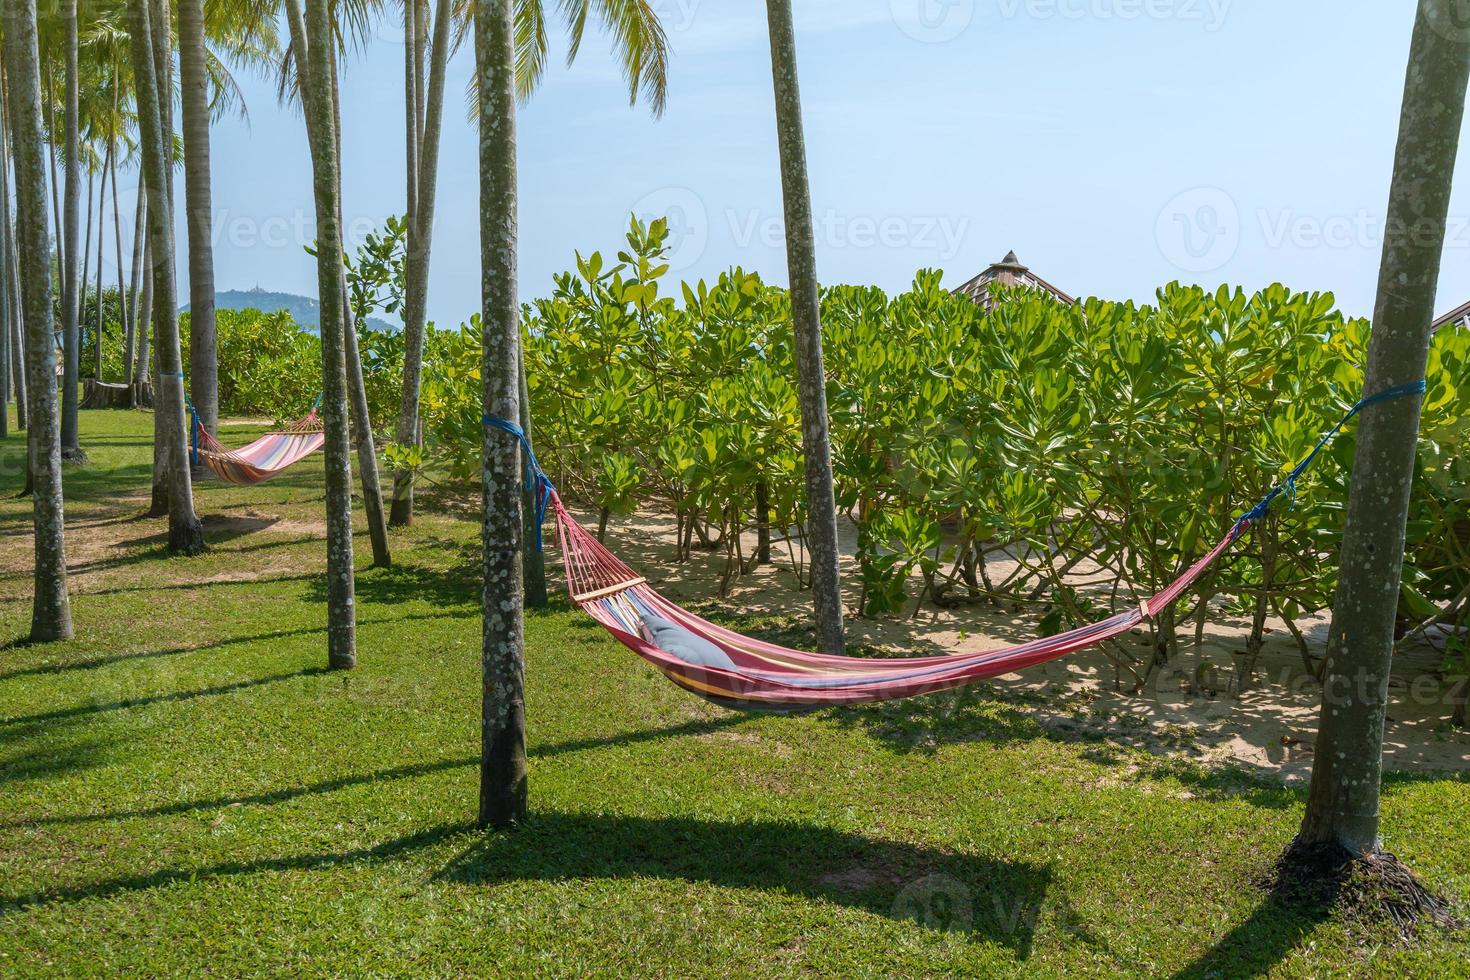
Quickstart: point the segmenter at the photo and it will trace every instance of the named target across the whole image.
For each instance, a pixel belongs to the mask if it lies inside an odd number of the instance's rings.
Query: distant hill
[[[250,290],[217,291],[215,297],[216,309],[257,309],[264,312],[287,311],[298,324],[311,333],[318,333],[320,326],[320,315],[319,304],[316,299],[299,295],[265,290],[258,287]],[[377,317],[370,317],[368,323],[373,329],[381,331],[396,331],[399,326]],[[180,311],[187,312],[190,306],[184,305]]]

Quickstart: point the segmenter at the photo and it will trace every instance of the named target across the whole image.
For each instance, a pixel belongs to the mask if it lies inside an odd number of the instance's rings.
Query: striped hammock
[[[1014,646],[970,654],[893,659],[873,659],[826,655],[795,650],[747,637],[704,620],[662,596],[571,517],[554,491],[544,490],[554,515],[572,600],[618,640],[682,688],[727,708],[774,711],[896,700],[958,688],[1060,658],[1075,651],[1124,634],[1176,601],[1238,538],[1250,521],[1244,518],[1223,540],[1172,584],[1138,606],[1096,624]],[[669,644],[669,635],[685,642]],[[691,648],[704,654],[690,658]]]
[[[197,418],[193,417],[194,456],[222,480],[238,485],[251,486],[265,482],[323,447],[325,431],[314,408],[306,417],[283,430],[268,433],[246,446],[233,450],[226,449],[207,431]]]
[[[1157,594],[1101,622],[1018,645],[969,654],[885,659],[842,657],[795,650],[747,637],[702,619],[665,598],[572,518],[537,462],[523,431],[516,424],[488,415],[484,422],[520,440],[530,488],[535,491],[538,530],[547,508],[553,511],[571,599],[617,639],[680,687],[723,706],[745,710],[779,711],[895,700],[954,689],[1058,659],[1077,650],[1115,638],[1148,621],[1177,601],[1252,525],[1265,520],[1274,501],[1284,496],[1295,497],[1296,483],[1336,434],[1364,409],[1384,402],[1425,394],[1428,385],[1422,380],[1386,389],[1359,401],[1261,501],[1239,518],[1218,544]]]

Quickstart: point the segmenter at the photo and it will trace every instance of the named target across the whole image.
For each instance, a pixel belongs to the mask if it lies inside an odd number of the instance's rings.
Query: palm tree
[[[185,209],[188,232],[190,315],[190,386],[193,403],[203,425],[212,434],[217,433],[218,405],[218,374],[212,227],[212,198],[209,131],[212,114],[239,100],[238,92],[211,44],[222,47],[233,60],[263,64],[272,63],[278,54],[274,25],[275,5],[267,0],[239,0],[205,5],[204,0],[179,0],[177,13],[180,97],[184,144]]]
[[[12,220],[9,189],[9,176],[11,172],[11,133],[8,86],[4,73],[0,71],[0,225],[0,236],[4,243],[3,266],[0,270],[9,335],[10,361],[8,381],[16,403],[16,427],[23,430],[29,427],[28,395],[25,377],[25,358],[23,336],[22,310],[19,281],[16,230]]]
[[[406,105],[411,108],[407,138],[408,189],[404,319],[405,353],[403,391],[396,435],[400,444],[410,445],[418,443],[418,422],[432,228],[437,185],[437,165],[442,125],[444,85],[451,38],[452,0],[438,0],[426,83],[420,66],[423,58],[422,34],[418,28],[427,17],[427,3],[405,0],[405,22],[410,31],[406,44],[407,78]],[[412,522],[412,470],[395,471],[390,525],[406,526]]]
[[[286,14],[300,75],[300,86],[312,161],[317,227],[316,253],[318,266],[321,344],[323,355],[323,416],[325,425],[328,607],[328,661],[332,669],[351,669],[356,663],[351,505],[350,441],[348,428],[346,346],[346,292],[341,225],[339,148],[337,144],[336,31],[329,5],[321,1],[311,4],[307,18],[302,15],[300,0],[286,0]]]
[[[788,264],[805,461],[808,528],[818,638],[823,650],[836,655],[844,651],[844,634],[831,455],[820,320],[820,298],[816,272],[814,236],[790,0],[767,0],[768,18],[783,191]]]
[[[16,246],[24,266],[20,281],[26,334],[26,373],[31,395],[32,415],[28,432],[29,475],[32,481],[35,541],[33,610],[30,639],[42,643],[72,636],[65,558],[60,436],[55,375],[49,239],[47,221],[38,42],[35,5],[27,0],[7,0],[4,45],[10,118],[15,136],[15,169],[17,204]]]
[[[1384,718],[1421,405],[1418,397],[1386,402],[1366,410],[1359,426],[1324,681],[1324,694],[1309,797],[1303,825],[1289,854],[1309,861],[1326,849],[1340,859],[1377,854]],[[1453,23],[1454,0],[1420,0],[1409,60],[1379,285],[1365,377],[1365,393],[1372,394],[1424,378],[1459,137],[1470,76],[1470,44],[1442,27]]]
[[[516,285],[517,249],[516,100],[531,95],[544,72],[546,44],[544,13],[538,0],[473,0],[476,67],[474,94],[480,137],[483,387],[483,408],[488,417],[521,421],[520,332]],[[498,428],[486,426],[482,452],[483,633],[482,638],[482,741],[479,825],[506,829],[524,820],[528,809],[528,769],[525,745],[522,549],[526,526],[522,513],[519,442]],[[666,97],[667,51],[663,29],[647,0],[568,0],[561,5],[572,36],[571,57],[575,57],[589,13],[595,9],[614,36],[632,98],[644,93],[656,113],[662,111]]]
[[[79,442],[78,415],[79,335],[80,302],[78,249],[80,177],[79,142],[80,138],[78,8],[77,0],[64,0],[62,11],[64,38],[64,125],[63,146],[64,193],[61,262],[62,288],[63,374],[61,441],[63,459],[77,461],[84,459]]]
[[[523,606],[521,566],[522,526],[518,442],[500,430],[486,426],[483,450],[483,560],[482,743],[479,825],[503,829],[524,820],[528,807],[524,706]],[[516,284],[517,199],[515,142],[516,90],[514,0],[475,0],[475,45],[479,99],[482,290],[483,396],[485,414],[505,419],[520,418],[517,360],[520,341]]]
[[[202,529],[193,506],[178,325],[171,197],[168,187],[171,176],[169,154],[166,148],[167,115],[161,102],[157,60],[159,32],[167,33],[168,21],[153,22],[149,0],[128,0],[143,171],[149,199],[148,232],[153,261],[151,268],[154,300],[152,314],[157,375],[155,393],[155,498],[161,474],[169,521],[169,551],[178,554],[196,554],[205,550]]]
[[[404,305],[405,345],[404,387],[396,435],[400,444],[417,444],[421,372],[426,326],[427,291],[446,60],[450,46],[450,0],[442,0],[436,11],[427,80],[423,72],[427,3],[422,0],[405,0],[405,32],[408,194],[407,286]],[[630,104],[642,93],[649,101],[656,115],[662,113],[666,98],[668,55],[664,32],[650,0],[563,0],[561,6],[570,34],[569,63],[577,57],[589,18],[596,16],[615,38],[615,52],[630,90]],[[514,0],[515,88],[522,99],[530,97],[544,74],[548,46],[542,0]],[[390,524],[403,527],[412,521],[412,470],[395,472]]]
[[[180,97],[184,142],[185,209],[187,223],[190,312],[190,390],[199,420],[212,435],[217,432],[218,400],[218,377],[212,232],[209,131],[210,99],[206,65],[204,0],[178,0],[177,11]]]

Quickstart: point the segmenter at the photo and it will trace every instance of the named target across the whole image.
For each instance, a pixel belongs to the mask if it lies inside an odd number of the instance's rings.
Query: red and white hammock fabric
[[[317,413],[314,409],[306,417],[283,430],[268,433],[246,446],[233,450],[225,449],[196,419],[195,434],[200,443],[196,453],[201,461],[222,480],[238,485],[251,486],[265,482],[321,449],[324,443],[324,431]]]
[[[958,688],[1060,658],[1074,651],[1124,634],[1176,601],[1239,537],[1251,520],[1242,519],[1220,543],[1164,590],[1136,607],[1093,625],[1014,646],[970,654],[911,658],[877,659],[834,656],[794,650],[747,637],[696,616],[662,596],[574,520],[553,491],[548,491],[572,600],[620,641],[682,688],[729,708],[774,711],[895,700]],[[647,628],[649,621],[666,621],[719,648],[732,664],[729,668],[693,663],[653,644]]]

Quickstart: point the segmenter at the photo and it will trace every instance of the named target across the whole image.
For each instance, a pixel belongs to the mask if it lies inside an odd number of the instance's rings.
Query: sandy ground
[[[1204,643],[1197,650],[1181,628],[1181,652],[1174,662],[1154,675],[1141,695],[1114,690],[1115,669],[1104,654],[1094,649],[994,681],[1001,690],[1025,696],[1046,724],[1068,730],[1093,729],[1163,755],[1180,754],[1202,762],[1227,762],[1288,783],[1306,780],[1311,769],[1321,687],[1305,669],[1296,644],[1281,622],[1271,621],[1254,682],[1242,694],[1232,691],[1236,657],[1244,652],[1250,623],[1236,618],[1214,618],[1206,627]],[[1457,732],[1450,724],[1454,692],[1468,680],[1442,674],[1444,635],[1433,635],[1400,651],[1395,660],[1385,738],[1385,766],[1394,771],[1470,771],[1470,732]],[[915,617],[912,602],[902,617],[848,619],[849,643],[923,655],[989,650],[1035,638],[1034,618],[985,603],[941,609],[927,602]],[[609,523],[607,544],[670,599],[691,604],[717,597],[725,563],[724,552],[696,552],[689,563],[675,564],[674,520],[666,514],[642,513]],[[721,608],[754,615],[808,616],[809,596],[795,589],[784,544],[773,547],[776,562],[735,581]],[[857,604],[854,530],[845,523],[840,529],[849,610]],[[1322,656],[1328,623],[1326,615],[1299,623],[1318,659]],[[1223,690],[1211,693],[1195,690],[1200,665],[1212,666]],[[992,565],[992,577],[1005,575],[1005,562]],[[595,516],[581,512],[578,517],[595,529]],[[751,554],[755,536],[746,536],[746,554]],[[1148,646],[1141,633],[1129,641]]]

